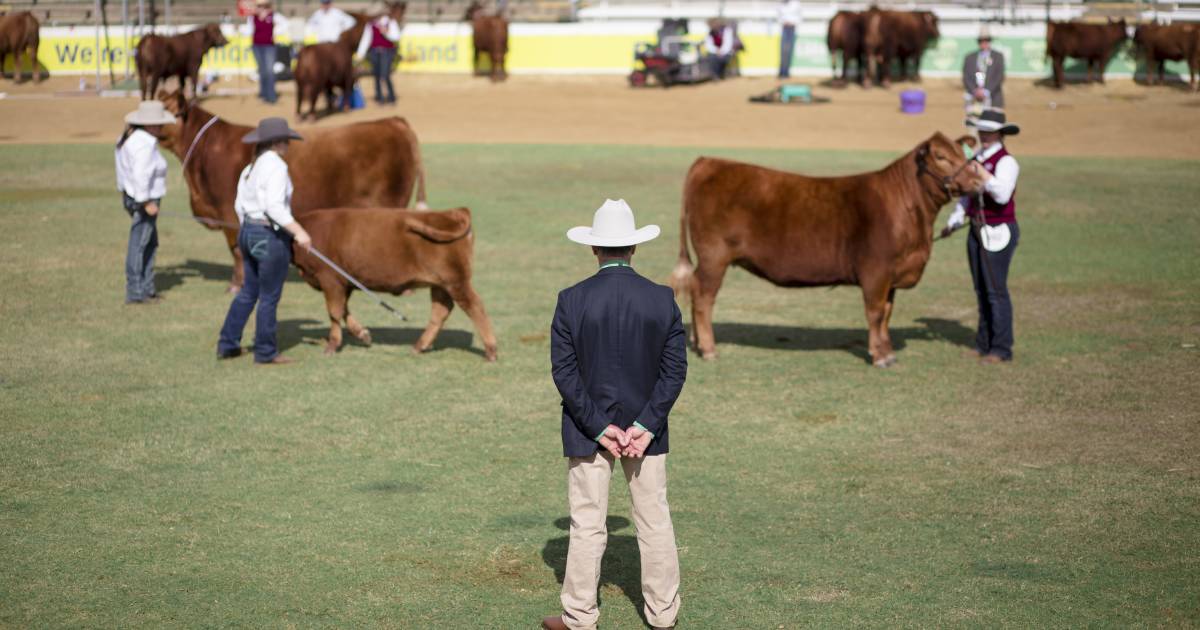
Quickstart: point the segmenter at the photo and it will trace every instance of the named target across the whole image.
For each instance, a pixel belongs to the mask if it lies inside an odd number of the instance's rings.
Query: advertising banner
[[[511,27],[507,63],[510,73],[624,74],[632,70],[634,44],[654,41],[654,23],[632,28],[626,24],[516,24]],[[102,74],[124,74],[128,59],[131,65],[135,39],[126,41],[119,26],[97,40],[93,28],[43,28],[38,61],[53,75],[78,75],[96,73],[98,63]],[[472,69],[471,31],[466,23],[407,26],[399,46],[401,72],[465,73]],[[1044,56],[1044,32],[1039,24],[1016,29],[1010,35],[993,28],[995,48],[1005,53],[1008,76],[1042,77],[1050,74],[1050,63]],[[974,28],[960,25],[955,29],[943,29],[944,34],[923,58],[922,73],[931,76],[958,76],[963,56],[976,49]],[[742,73],[748,75],[772,75],[778,70],[779,38],[766,26],[743,25],[741,38],[747,49],[738,57]],[[830,76],[830,56],[826,48],[823,25],[808,24],[797,35],[792,74],[802,76]],[[208,51],[201,71],[223,74],[255,72],[249,38],[229,24],[224,29],[230,45]],[[1108,76],[1130,76],[1137,66],[1126,47],[1107,65]],[[1081,62],[1068,61],[1067,72],[1078,75],[1086,71]],[[1168,63],[1168,72],[1187,74],[1184,63]],[[13,57],[8,56],[4,70],[11,71]],[[279,37],[280,43],[288,43],[288,37]]]

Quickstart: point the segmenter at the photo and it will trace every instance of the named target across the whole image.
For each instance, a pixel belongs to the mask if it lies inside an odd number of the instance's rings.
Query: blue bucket
[[[920,90],[906,90],[900,93],[900,108],[903,113],[910,114],[920,114],[924,112],[926,100],[926,96],[924,92]]]
[[[365,106],[365,99],[362,92],[359,87],[355,85],[350,96],[350,109],[353,110],[363,109]],[[343,97],[339,95],[337,103],[339,110],[343,104]]]

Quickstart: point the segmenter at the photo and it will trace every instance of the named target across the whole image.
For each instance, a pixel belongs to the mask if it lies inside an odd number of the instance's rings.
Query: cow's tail
[[[465,208],[459,208],[451,211],[411,214],[405,220],[406,227],[411,231],[435,243],[450,243],[463,238],[471,232],[471,216],[469,210]]]
[[[417,174],[417,201],[415,205],[415,209],[424,211],[429,209],[426,194],[425,172],[420,155],[420,151],[418,149],[417,154],[416,168]]]
[[[677,298],[681,296],[691,298],[695,267],[690,257],[689,248],[688,205],[691,192],[691,185],[692,175],[696,168],[696,163],[690,168],[685,183],[681,207],[680,224],[680,249],[678,261],[671,275],[669,282]]]

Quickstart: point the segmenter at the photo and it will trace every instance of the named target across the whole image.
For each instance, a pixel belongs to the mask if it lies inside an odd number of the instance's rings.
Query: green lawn
[[[336,358],[320,354],[327,323],[320,293],[290,281],[280,309],[281,343],[299,364],[276,370],[213,360],[230,262],[220,237],[183,218],[160,219],[159,307],[122,305],[127,220],[114,190],[110,146],[0,147],[0,354],[0,626],[335,626],[531,628],[556,610],[566,550],[565,464],[560,455],[558,399],[549,376],[547,331],[557,291],[593,272],[589,254],[562,236],[609,196],[627,198],[642,221],[661,223],[665,237],[640,249],[634,266],[664,282],[677,256],[679,190],[695,150],[617,147],[427,145],[425,150],[433,206],[468,205],[476,219],[476,283],[499,334],[501,360],[486,365],[468,318],[456,311],[432,353],[416,357],[409,349],[428,313],[427,292],[393,300],[415,321],[403,324],[358,295],[351,305],[377,341],[368,349],[351,340]],[[889,371],[868,366],[862,302],[856,289],[777,290],[741,271],[731,272],[716,305],[718,361],[696,359],[673,417],[670,493],[683,571],[681,628],[774,628],[870,626],[1200,626],[1200,308],[1198,267],[1200,181],[1195,162],[1023,158],[1019,194],[1022,237],[1012,275],[1018,343],[1016,363],[985,370],[960,356],[972,335],[975,314],[962,237],[938,245],[921,285],[898,296],[893,325],[900,363]],[[616,482],[602,592],[604,628],[640,628],[638,563],[625,490]],[[843,173],[880,167],[894,156],[877,153],[714,150],[704,152],[812,173]],[[168,212],[187,213],[186,196],[173,158]]]

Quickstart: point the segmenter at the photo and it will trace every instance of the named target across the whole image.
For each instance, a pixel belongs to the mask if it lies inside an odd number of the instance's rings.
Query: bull
[[[14,57],[14,66],[13,81],[20,83],[23,73],[23,57],[28,53],[31,63],[33,80],[37,83],[41,83],[41,75],[37,58],[40,41],[38,20],[28,10],[9,14],[0,14],[0,67],[2,67],[5,59],[11,53]]]
[[[827,46],[829,51],[834,80],[837,81],[837,53],[841,52],[842,66],[841,82],[846,83],[849,79],[849,67],[852,60],[856,62],[860,83],[865,75],[863,40],[864,13],[842,10],[836,13],[829,23],[827,33]]]
[[[901,12],[871,9],[864,14],[863,46],[870,78],[885,86],[890,84],[891,65],[894,59],[899,63],[901,80],[907,79],[910,62],[914,64],[913,78],[920,80],[919,70],[921,59],[927,47],[939,37],[938,18],[930,11]]]
[[[428,351],[456,303],[470,317],[483,343],[486,360],[493,361],[497,359],[497,341],[482,301],[472,286],[473,236],[470,210],[463,208],[441,211],[414,211],[391,208],[348,209],[336,208],[307,212],[302,221],[316,248],[371,290],[399,294],[421,287],[430,287],[432,307],[429,323],[413,346],[417,353]],[[324,353],[333,355],[343,343],[341,323],[364,344],[371,345],[371,334],[348,311],[348,299],[354,288],[347,280],[311,253],[298,245],[293,245],[293,260],[307,284],[323,292],[331,326]]]
[[[1155,71],[1157,71],[1159,84],[1164,82],[1165,60],[1186,61],[1189,71],[1189,86],[1194,91],[1198,90],[1197,75],[1200,71],[1200,27],[1195,24],[1177,23],[1168,25],[1147,24],[1138,26],[1135,31],[1134,42],[1137,51],[1145,60],[1147,84],[1155,85]]]
[[[294,142],[286,157],[295,189],[292,199],[293,214],[303,223],[304,214],[315,209],[335,207],[408,207],[415,188],[418,208],[424,208],[426,199],[424,173],[417,136],[404,118],[390,117],[377,120],[308,131],[303,142]],[[239,174],[252,159],[254,147],[243,143],[242,138],[254,128],[223,120],[177,93],[161,95],[168,110],[177,116],[178,123],[164,127],[164,146],[183,162],[182,174],[188,187],[193,215],[211,229],[222,229],[234,261],[231,291],[237,291],[243,284],[242,256],[236,243],[238,222],[234,208]]]
[[[968,135],[955,142],[937,133],[880,171],[841,177],[813,177],[709,157],[698,158],[688,170],[683,196],[679,261],[671,277],[676,293],[690,296],[692,316],[691,340],[705,360],[717,357],[712,321],[716,296],[728,267],[734,264],[776,285],[788,287],[855,285],[861,287],[869,330],[869,352],[875,367],[890,367],[896,360],[888,329],[896,289],[915,287],[931,254],[933,224],[941,207],[964,193],[977,191],[983,182],[977,163],[967,158],[959,143],[976,144]],[[689,251],[689,239],[698,261],[693,265]]]
[[[500,81],[506,78],[505,60],[508,49],[508,20],[502,15],[484,15],[482,3],[475,0],[467,7],[463,20],[471,23],[473,32],[472,43],[473,48],[472,59],[473,72],[477,75],[481,74],[479,61],[481,55],[487,54],[491,62],[490,77],[492,81]]]
[[[1127,38],[1126,22],[1122,19],[1118,21],[1110,21],[1106,24],[1091,24],[1076,22],[1047,22],[1046,56],[1051,58],[1053,67],[1053,80],[1055,88],[1061,88],[1064,83],[1064,60],[1068,57],[1083,59],[1087,65],[1087,82],[1093,81],[1093,71],[1100,83],[1104,84],[1104,70],[1118,48]]]
[[[157,93],[160,82],[173,75],[179,79],[179,92],[185,93],[187,80],[192,81],[192,95],[198,94],[199,69],[207,52],[214,47],[224,47],[228,42],[217,24],[210,23],[191,31],[176,36],[147,35],[139,41],[135,51],[135,59],[142,99],[147,100]]]

